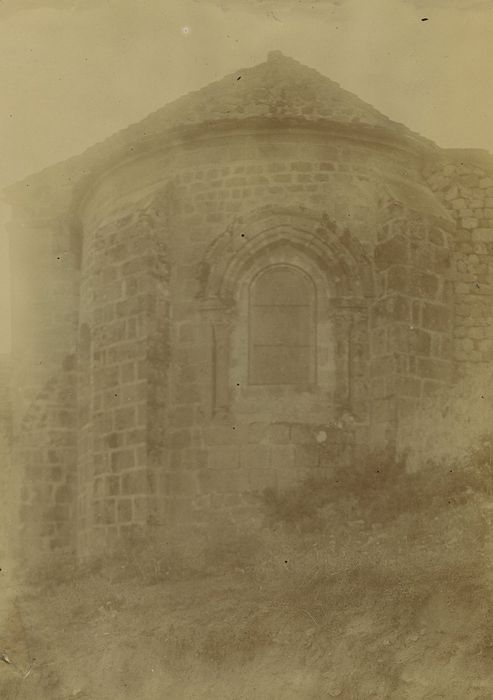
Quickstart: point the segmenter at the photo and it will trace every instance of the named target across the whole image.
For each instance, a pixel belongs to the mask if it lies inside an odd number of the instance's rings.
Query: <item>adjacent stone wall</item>
[[[493,158],[487,154],[465,151],[445,152],[442,160],[428,167],[427,173],[430,185],[455,221],[453,267],[453,277],[456,302],[454,332],[454,356],[459,377],[487,366],[493,359]]]
[[[10,239],[13,320],[12,327],[12,370],[11,374],[12,444],[11,465],[12,491],[20,521],[13,524],[20,531],[19,554],[26,562],[32,562],[48,550],[74,551],[74,483],[76,471],[76,423],[75,348],[78,305],[78,270],[69,215],[57,216],[46,192],[38,199],[26,201],[21,193],[14,202],[14,214],[10,229]]]
[[[6,354],[4,355],[0,354],[0,465],[3,457],[7,458],[12,439],[12,417],[11,394],[11,367],[12,361],[10,355]]]
[[[76,451],[76,412],[75,405],[76,385],[75,356],[67,356],[63,365],[38,395],[23,419],[19,429],[19,437],[14,446],[12,459],[13,469],[19,470],[21,486],[20,491],[20,556],[25,563],[33,564],[49,551],[60,550],[69,553],[75,551],[75,530],[74,525],[77,452]]]
[[[12,474],[11,465],[12,431],[11,382],[11,359],[9,355],[0,355],[0,490],[0,553],[3,560],[7,561],[9,555],[17,544],[18,526],[18,510],[14,495],[18,492],[17,484]]]
[[[424,172],[431,188],[448,213],[451,221],[448,237],[450,244],[450,265],[448,274],[452,303],[451,363],[452,367],[451,381],[432,385],[433,390],[422,403],[419,414],[401,426],[410,434],[406,445],[410,450],[409,465],[416,467],[442,460],[452,463],[456,460],[464,458],[485,439],[490,439],[493,416],[492,401],[493,390],[491,367],[493,352],[493,209],[493,158],[485,152],[462,150],[445,150],[425,164]],[[444,313],[437,313],[433,323],[437,329],[445,318]]]
[[[449,387],[452,380],[452,330],[454,303],[450,279],[450,236],[452,227],[449,221],[408,209],[392,201],[382,212],[383,224],[380,233],[380,240],[375,249],[375,261],[379,271],[380,297],[372,308],[371,323],[372,349],[372,440],[384,443],[389,434],[394,434],[398,451],[411,447],[418,438],[414,423],[415,418],[427,407],[428,399],[445,387]]]

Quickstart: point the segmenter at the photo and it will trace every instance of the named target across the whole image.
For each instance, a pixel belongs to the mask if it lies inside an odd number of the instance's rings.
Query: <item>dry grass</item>
[[[259,532],[225,536],[213,546],[204,547],[200,558],[192,551],[163,552],[157,543],[119,554],[104,566],[94,565],[83,573],[59,566],[59,576],[20,600],[28,656],[37,658],[29,679],[9,678],[11,696],[33,700],[59,700],[74,697],[96,700],[183,698],[291,699],[336,697],[358,700],[368,698],[476,700],[493,697],[490,578],[484,561],[489,529],[482,510],[493,489],[488,440],[463,465],[435,467],[410,476],[400,466],[375,458],[369,470],[338,472],[330,480],[310,481],[282,496],[266,492],[263,501],[265,527]]]

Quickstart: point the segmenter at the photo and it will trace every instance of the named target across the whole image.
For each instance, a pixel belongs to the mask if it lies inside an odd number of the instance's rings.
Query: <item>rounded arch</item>
[[[260,281],[262,277],[268,276],[270,272],[274,272],[278,270],[281,272],[285,270],[288,272],[292,271],[305,281],[310,290],[311,293],[316,294],[316,288],[312,278],[305,268],[298,264],[295,264],[291,262],[280,261],[278,262],[272,262],[255,270],[249,282],[250,289]]]
[[[324,214],[305,209],[269,208],[254,211],[247,216],[237,218],[213,243],[206,252],[200,273],[201,283],[201,296],[205,299],[215,298],[229,304],[234,300],[237,284],[260,256],[276,262],[278,250],[288,247],[313,261],[323,274],[332,295],[337,297],[354,296],[363,297],[373,297],[373,276],[372,265],[364,249],[348,230],[341,231]]]

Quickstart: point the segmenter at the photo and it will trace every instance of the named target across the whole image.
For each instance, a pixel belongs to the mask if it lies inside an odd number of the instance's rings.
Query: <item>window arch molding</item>
[[[269,207],[238,218],[215,240],[206,252],[198,271],[199,290],[197,296],[210,324],[211,349],[212,415],[220,419],[234,413],[248,411],[257,415],[264,409],[266,419],[301,420],[309,413],[325,421],[337,415],[350,401],[350,335],[356,308],[362,308],[364,315],[373,296],[373,264],[368,260],[364,247],[347,231],[341,232],[321,215],[305,209],[273,209]],[[293,265],[299,267],[314,281],[317,299],[316,380],[313,385],[270,386],[268,401],[264,403],[266,386],[248,385],[248,309],[249,287],[255,276],[270,265]]]
[[[226,305],[234,305],[238,282],[262,254],[285,244],[297,249],[302,255],[312,260],[324,276],[333,297],[348,296],[366,298],[374,297],[374,283],[371,264],[363,247],[347,230],[340,232],[335,224],[327,219],[324,214],[306,209],[279,208],[273,209],[269,207],[252,212],[249,216],[239,216],[209,247],[198,269],[199,290],[198,297],[205,301],[214,301]]]

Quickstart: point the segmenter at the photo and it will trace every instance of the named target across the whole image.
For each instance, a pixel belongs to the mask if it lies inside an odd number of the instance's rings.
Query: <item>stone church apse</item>
[[[383,115],[321,74],[275,51],[264,63],[235,73],[177,101],[74,158],[54,166],[10,188],[5,195],[12,208],[13,307],[14,449],[22,543],[38,552],[68,551],[81,558],[113,548],[117,542],[150,531],[189,538],[217,527],[241,528],[258,520],[258,493],[291,487],[307,477],[326,474],[335,464],[350,466],[376,449],[402,454],[419,438],[419,418],[473,367],[489,365],[493,352],[491,273],[493,266],[493,162],[487,153],[442,149]]]

